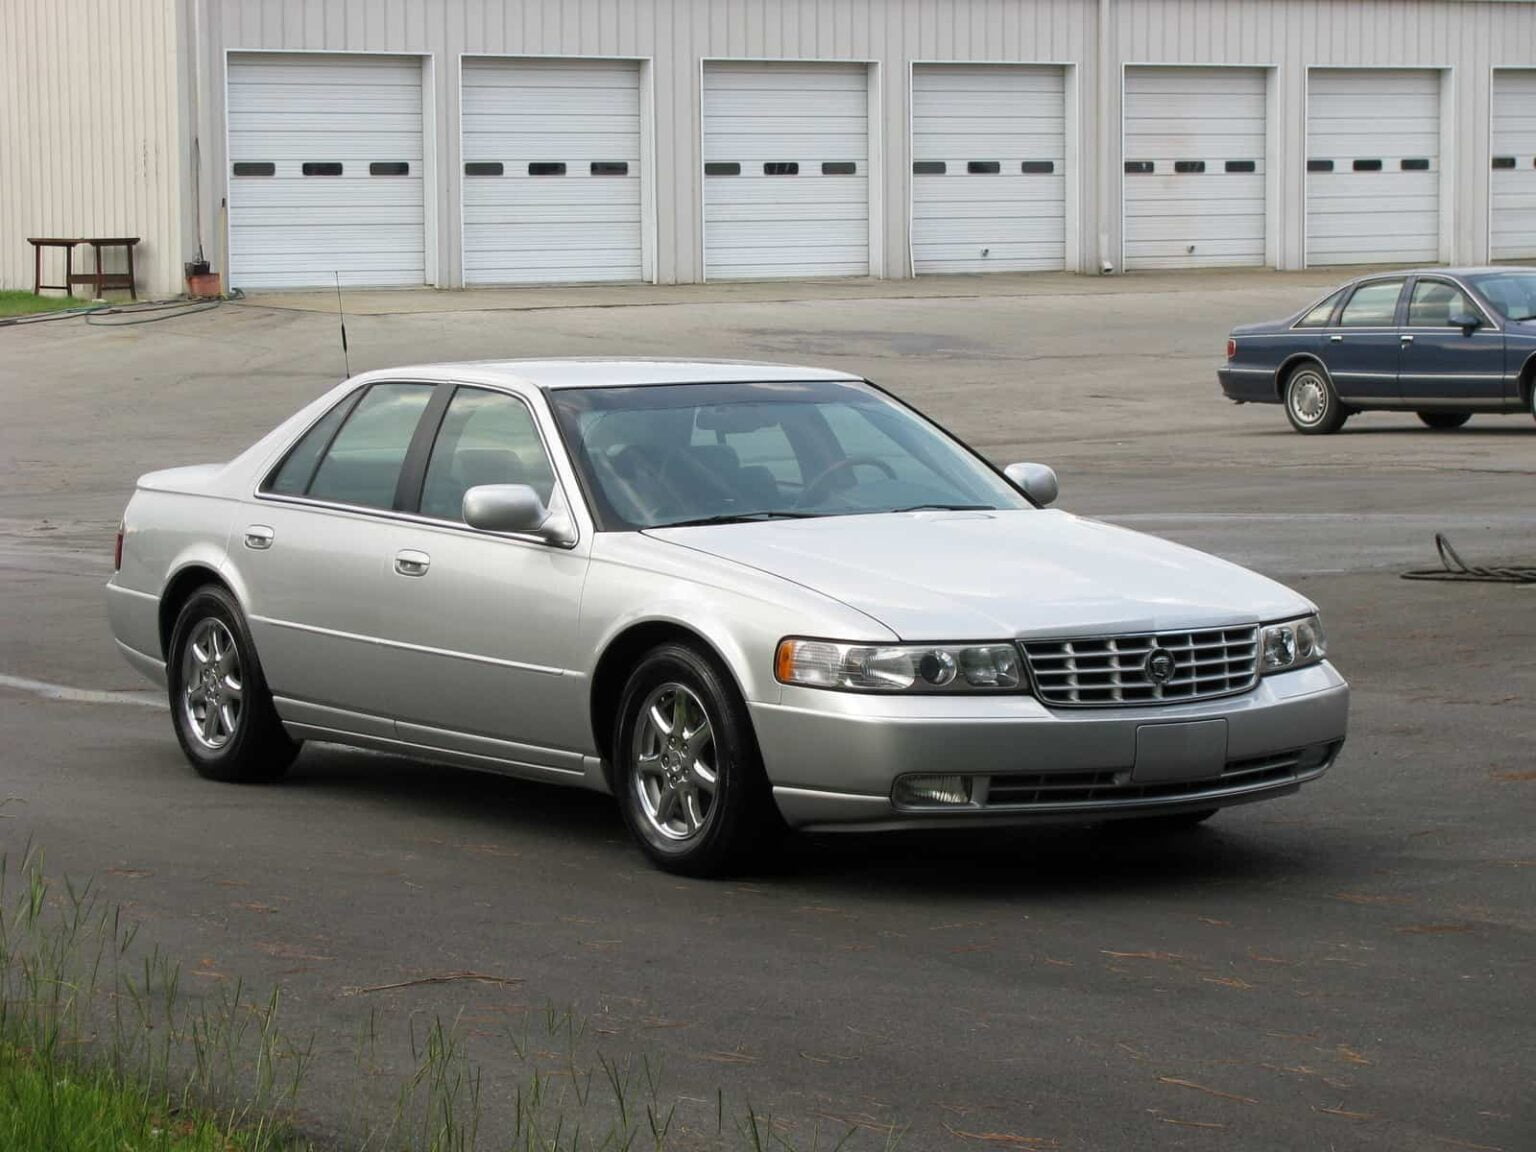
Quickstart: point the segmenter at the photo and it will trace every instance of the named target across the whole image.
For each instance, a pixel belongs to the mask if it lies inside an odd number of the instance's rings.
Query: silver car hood
[[[649,530],[651,537],[770,573],[838,600],[878,620],[904,639],[953,641],[1165,630],[1271,620],[1312,611],[1310,603],[1280,584],[1228,562],[1173,543],[1058,511],[1023,510],[980,513],[940,512],[854,516]]]

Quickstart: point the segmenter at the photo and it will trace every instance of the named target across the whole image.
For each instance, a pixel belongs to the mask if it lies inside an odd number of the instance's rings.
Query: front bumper
[[[890,697],[786,688],[781,704],[749,704],[767,772],[781,813],[791,826],[811,830],[946,827],[1096,819],[1198,810],[1283,795],[1322,775],[1331,765],[1346,735],[1349,688],[1327,662],[1299,671],[1266,677],[1242,695],[1187,704],[1133,708],[1050,709],[1032,697]],[[1134,779],[1139,727],[1206,720],[1226,721],[1226,754],[1221,770],[1196,779],[1151,782]],[[903,806],[891,799],[896,779],[907,774],[960,774],[974,777],[972,802],[962,806]]]

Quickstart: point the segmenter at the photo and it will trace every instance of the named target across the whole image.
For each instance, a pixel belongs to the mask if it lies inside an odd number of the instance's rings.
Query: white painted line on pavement
[[[167,705],[163,697],[152,691],[112,691],[84,689],[0,673],[0,687],[27,693],[46,699],[66,702],[133,706],[165,709]]]

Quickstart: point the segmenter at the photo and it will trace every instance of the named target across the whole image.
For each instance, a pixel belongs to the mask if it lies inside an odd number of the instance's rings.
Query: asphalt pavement
[[[503,1132],[531,1067],[506,1034],[554,1007],[586,1022],[582,1051],[663,1068],[658,1099],[676,1104],[678,1147],[723,1147],[718,1113],[753,1104],[799,1147],[854,1126],[854,1147],[915,1149],[1536,1149],[1536,587],[1404,582],[1401,570],[1433,566],[1436,530],[1474,561],[1536,564],[1536,421],[1482,416],[1457,433],[1428,432],[1410,415],[1366,414],[1331,438],[1295,436],[1278,408],[1226,404],[1213,379],[1229,324],[1286,313],[1323,294],[1327,275],[1253,274],[851,285],[440,294],[357,294],[348,324],[353,371],[407,362],[527,355],[726,356],[825,364],[876,378],[1004,463],[1029,458],[1058,466],[1064,508],[1188,542],[1288,581],[1319,603],[1354,700],[1350,740],[1334,771],[1296,796],[1226,812],[1192,835],[1063,828],[985,836],[797,839],[762,873],[715,884],[667,877],[644,864],[607,798],[334,748],[308,747],[283,786],[245,789],[200,781],[180,758],[164,709],[113,651],[102,605],[116,519],[138,473],[229,457],[342,375],[336,320],[316,297],[259,299],[157,324],[112,328],[70,320],[0,331],[0,852],[41,845],[54,872],[93,879],[186,968],[194,994],[238,978],[283,992],[290,1026],[315,1030],[318,1056],[299,1114],[315,1132],[335,1133],[388,1110],[415,1020],[458,1017],[466,1048],[484,1070],[484,1133]],[[377,1064],[360,1073],[355,1038],[373,1016]],[[505,981],[416,982],[465,971]]]

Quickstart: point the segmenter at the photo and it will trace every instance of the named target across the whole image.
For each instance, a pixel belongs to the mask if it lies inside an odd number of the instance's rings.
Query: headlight
[[[1019,691],[1024,680],[1018,648],[1010,643],[974,645],[867,645],[807,639],[785,639],[778,646],[775,663],[776,678],[783,684],[872,692],[917,692],[926,693]]]
[[[1260,671],[1265,674],[1291,670],[1320,662],[1327,654],[1326,640],[1319,618],[1313,615],[1276,624],[1264,626],[1261,631],[1261,650]]]

